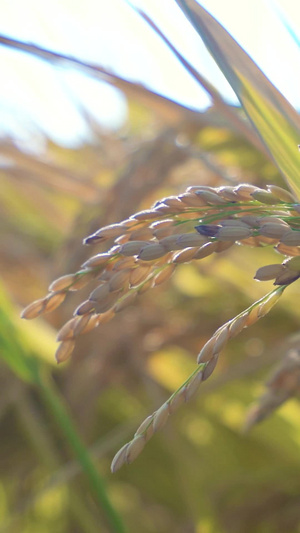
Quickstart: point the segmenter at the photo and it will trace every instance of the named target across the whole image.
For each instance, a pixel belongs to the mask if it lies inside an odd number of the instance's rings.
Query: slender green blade
[[[286,29],[296,44],[300,47],[300,38],[299,34],[295,31],[288,17],[285,13],[283,9],[281,9],[279,5],[275,4],[274,3],[273,9],[277,15],[279,19]]]
[[[12,317],[13,315],[13,309],[1,285],[0,286],[0,360],[3,360],[12,371],[22,380],[29,383],[35,383],[38,370],[38,362],[37,360],[30,351],[23,350],[21,342],[19,338],[19,332],[14,325]]]
[[[40,394],[48,405],[52,416],[56,421],[86,476],[90,487],[97,499],[101,507],[103,515],[110,526],[110,531],[116,533],[125,533],[125,528],[121,518],[110,501],[104,481],[100,475],[97,468],[92,459],[88,450],[82,441],[62,398],[54,383],[49,376],[48,368],[42,364],[36,350],[33,350],[23,343],[21,331],[15,324],[14,308],[0,283],[0,363],[2,359],[13,373],[23,381],[36,386]]]
[[[87,478],[90,486],[100,505],[104,516],[107,522],[110,526],[111,533],[126,533],[126,529],[120,516],[110,501],[104,481],[100,475],[87,447],[84,444],[76,428],[60,394],[53,381],[44,375],[39,376],[38,384],[42,395],[50,408],[52,415],[56,420],[70,447],[71,447]]]
[[[229,34],[209,13],[194,0],[175,0],[179,5],[203,40],[205,44],[235,92],[250,120],[269,151],[274,161],[292,190],[300,199],[300,174],[298,145],[300,141],[300,117],[292,106],[272,84],[247,54]]]

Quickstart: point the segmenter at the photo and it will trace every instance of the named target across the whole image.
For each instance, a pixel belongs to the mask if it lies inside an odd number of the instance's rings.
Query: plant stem
[[[58,391],[55,386],[54,382],[44,375],[39,374],[37,380],[37,384],[46,403],[51,409],[51,413],[56,420],[66,438],[88,479],[91,487],[104,513],[107,522],[110,526],[110,530],[114,533],[126,533],[125,527],[121,518],[112,504],[108,496],[103,479],[101,478],[89,453],[81,439]]]

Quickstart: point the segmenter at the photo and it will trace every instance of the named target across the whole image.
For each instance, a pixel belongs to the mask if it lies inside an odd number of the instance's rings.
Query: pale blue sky
[[[0,0],[1,17],[0,24],[0,33],[59,51],[104,66],[125,77],[139,81],[159,92],[191,107],[201,109],[209,105],[209,99],[184,70],[163,43],[137,15],[124,0],[53,0],[49,2],[38,0]],[[77,142],[86,135],[85,126],[70,96],[80,100],[103,124],[116,125],[126,117],[126,102],[117,92],[71,69],[54,68],[34,58],[0,46],[0,56],[2,76],[0,114],[2,130],[25,139],[31,135],[32,125],[38,124],[58,142],[67,143]],[[271,80],[295,107],[300,108],[300,50],[280,20],[280,9],[284,13],[295,31],[300,31],[300,2],[296,0],[277,0],[275,13],[272,0],[202,0],[201,4],[213,14],[249,53]],[[173,0],[131,0],[147,12],[187,58],[231,101],[236,102],[234,95],[195,32]]]

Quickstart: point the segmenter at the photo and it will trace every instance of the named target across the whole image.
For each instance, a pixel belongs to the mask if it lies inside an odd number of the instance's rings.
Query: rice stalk
[[[243,329],[248,327],[263,317],[271,310],[282,294],[286,287],[282,286],[275,289],[259,300],[218,329],[203,347],[200,352],[197,360],[198,366],[188,378],[170,397],[159,409],[145,419],[136,432],[132,440],[123,446],[115,456],[111,465],[111,469],[114,474],[123,465],[132,463],[141,452],[147,442],[155,432],[163,428],[167,421],[170,415],[174,413],[182,404],[187,402],[194,395],[201,383],[209,378],[213,372],[217,364],[220,353],[224,348],[229,340],[238,335]]]
[[[300,386],[300,352],[298,348],[294,348],[289,350],[285,357],[276,370],[272,374],[266,384],[266,391],[254,406],[250,409],[246,419],[245,426],[246,431],[253,427],[256,424],[268,417],[279,407],[289,399],[297,394],[298,394]]]
[[[300,228],[299,205],[290,193],[278,187],[268,186],[265,190],[248,184],[241,184],[235,187],[218,187],[196,186],[188,187],[182,195],[166,197],[154,204],[152,208],[135,213],[129,219],[101,228],[84,240],[84,244],[93,245],[106,242],[111,245],[106,251],[93,256],[84,263],[79,271],[62,277],[51,283],[48,294],[43,298],[29,305],[22,313],[23,318],[31,319],[57,308],[69,292],[79,290],[91,282],[96,285],[87,299],[75,309],[74,316],[59,330],[57,339],[60,343],[55,356],[58,363],[66,361],[72,355],[77,337],[88,332],[113,318],[115,314],[133,304],[138,296],[169,279],[180,264],[202,259],[214,253],[221,253],[235,244],[255,247],[271,245],[286,258],[280,264],[266,265],[256,270],[255,279],[259,281],[272,280],[277,288],[218,329],[202,348],[197,359],[198,367],[188,379],[169,399],[165,404],[142,424],[132,441],[123,447],[113,461],[112,470],[116,471],[122,464],[131,462],[137,457],[152,434],[162,428],[171,414],[194,394],[201,382],[209,378],[217,364],[219,355],[229,341],[245,328],[250,326],[269,312],[287,286],[300,278]]]
[[[287,285],[300,277],[300,265],[296,260],[300,249],[300,219],[298,214],[299,206],[290,193],[279,187],[267,186],[266,190],[247,184],[241,184],[235,187],[225,187],[191,186],[180,196],[169,196],[155,203],[153,208],[136,213],[124,221],[101,228],[84,240],[84,244],[91,245],[114,241],[107,251],[94,255],[84,263],[79,271],[61,277],[50,284],[48,294],[43,298],[32,303],[22,313],[22,318],[31,319],[56,309],[64,300],[68,292],[80,290],[92,281],[98,284],[87,299],[74,310],[75,320],[69,322],[58,332],[58,341],[62,343],[55,354],[57,362],[67,361],[74,349],[76,337],[93,329],[132,303],[138,295],[170,278],[178,264],[201,259],[215,253],[220,253],[236,244],[255,246],[273,245],[279,253],[291,257],[279,265],[267,265],[256,272],[255,279],[261,281],[274,279],[274,285]]]

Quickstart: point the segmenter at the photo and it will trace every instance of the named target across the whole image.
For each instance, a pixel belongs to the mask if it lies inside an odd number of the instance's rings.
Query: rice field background
[[[293,198],[291,216],[297,232],[297,199],[299,195],[299,115],[217,22],[192,0],[177,0],[183,15],[189,18],[240,99],[241,107],[227,105],[218,92],[174,49],[184,66],[211,97],[212,106],[204,112],[193,111],[102,68],[0,36],[0,43],[62,68],[75,67],[123,92],[127,102],[127,118],[118,130],[100,127],[85,109],[80,109],[91,138],[75,149],[59,146],[43,134],[43,149],[32,151],[8,136],[0,138],[0,227],[1,236],[0,329],[1,381],[0,413],[1,437],[0,444],[0,532],[19,533],[141,532],[146,533],[272,533],[300,531],[300,491],[299,344],[299,281],[291,282],[272,311],[226,343],[213,375],[169,420],[165,428],[155,434],[135,461],[112,474],[109,466],[118,450],[130,440],[143,420],[161,406],[197,367],[197,354],[218,328],[273,290],[273,280],[259,282],[253,279],[258,269],[285,259],[271,245],[257,246],[236,245],[202,259],[179,264],[171,278],[140,295],[133,304],[89,333],[78,337],[71,358],[57,366],[55,358],[57,332],[90,293],[90,286],[69,293],[60,307],[34,320],[22,321],[19,314],[30,302],[44,297],[52,280],[77,271],[92,255],[105,252],[114,240],[85,247],[82,240],[104,226],[121,222],[137,212],[150,209],[159,199],[183,194],[188,187],[199,186],[236,188],[245,183],[265,190],[270,184],[289,190]],[[258,407],[267,405],[262,423],[246,431]],[[296,258],[300,247],[295,244],[291,255]],[[262,204],[272,214],[273,204]],[[272,402],[265,403],[271,390]],[[146,20],[158,32],[153,20]]]

